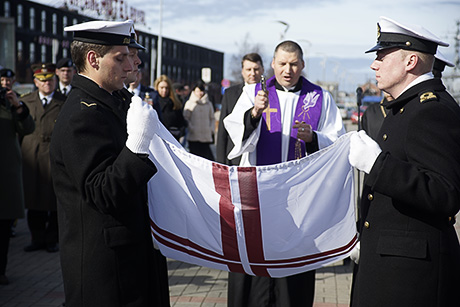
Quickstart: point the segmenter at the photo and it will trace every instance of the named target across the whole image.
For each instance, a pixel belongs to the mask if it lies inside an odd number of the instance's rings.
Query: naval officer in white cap
[[[432,69],[437,47],[449,45],[421,27],[403,24],[381,16],[378,26],[377,45],[368,51],[378,53],[370,68],[375,71],[378,87],[396,98],[387,105],[388,113],[374,142],[363,130],[351,137],[349,160],[354,167],[368,174],[363,188],[362,203],[363,220],[361,227],[359,265],[354,275],[351,306],[431,306],[459,306],[460,272],[460,245],[454,228],[455,216],[460,208],[460,109],[455,101],[447,92],[441,80],[433,78]]]
[[[57,197],[61,254],[61,263],[67,307],[111,306],[169,306],[169,297],[166,268],[160,265],[154,254],[147,204],[147,182],[158,170],[148,158],[148,146],[158,126],[158,118],[154,110],[140,99],[131,103],[128,111],[112,93],[121,89],[127,76],[133,69],[133,63],[129,56],[130,32],[132,22],[93,21],[64,28],[74,33],[74,39],[71,45],[71,54],[78,73],[73,79],[71,91],[56,123],[52,138],[50,153],[53,182]]]

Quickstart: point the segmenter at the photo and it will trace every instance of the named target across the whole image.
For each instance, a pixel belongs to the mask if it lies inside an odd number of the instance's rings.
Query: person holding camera
[[[0,177],[0,281],[0,285],[5,285],[9,283],[9,279],[5,276],[7,263],[7,257],[11,232],[11,227],[15,219],[24,218],[24,197],[22,179],[22,164],[19,137],[32,133],[35,127],[34,122],[26,105],[19,100],[18,96],[12,89],[15,74],[11,69],[5,68],[0,71],[1,84],[0,93],[0,136],[2,149],[0,152],[0,168],[2,171]]]
[[[32,134],[25,136],[21,144],[23,160],[24,174],[25,203],[27,210],[27,220],[31,236],[31,244],[25,247],[23,251],[30,252],[45,249],[49,252],[55,252],[59,251],[58,242],[58,232],[56,199],[51,179],[49,151],[50,143],[56,119],[66,99],[64,95],[55,90],[57,81],[55,74],[56,66],[50,63],[32,65],[36,90],[22,97],[23,102],[27,105],[35,122],[36,129]]]

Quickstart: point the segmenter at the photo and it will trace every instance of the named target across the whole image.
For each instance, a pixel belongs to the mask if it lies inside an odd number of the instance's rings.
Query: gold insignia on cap
[[[377,40],[379,40],[381,33],[381,28],[379,23],[377,23]]]
[[[434,100],[438,100],[438,98],[435,93],[431,92],[426,92],[420,95],[420,103],[423,103]]]
[[[129,44],[130,42],[130,38],[124,38],[123,43],[124,44]]]
[[[97,104],[95,103],[91,103],[89,104],[83,101],[81,101],[81,104],[86,106],[87,107],[97,106]]]

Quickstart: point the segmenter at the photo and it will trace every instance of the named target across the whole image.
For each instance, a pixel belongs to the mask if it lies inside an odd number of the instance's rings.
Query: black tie
[[[42,99],[43,103],[43,106],[46,106],[48,102],[47,98],[46,97]]]
[[[65,86],[63,89],[63,93],[66,97],[67,89]]]

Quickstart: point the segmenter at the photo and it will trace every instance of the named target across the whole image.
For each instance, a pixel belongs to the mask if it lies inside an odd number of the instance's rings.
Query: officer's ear
[[[89,65],[91,67],[97,70],[98,68],[99,70],[99,57],[95,51],[91,50],[87,53],[87,62]]]

